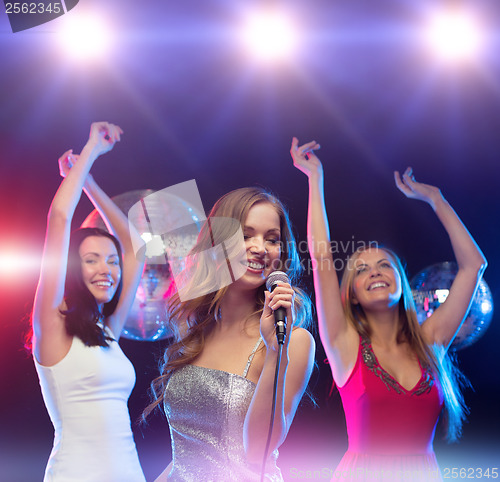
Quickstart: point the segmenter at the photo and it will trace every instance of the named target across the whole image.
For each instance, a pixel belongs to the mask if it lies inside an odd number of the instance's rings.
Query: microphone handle
[[[276,333],[278,344],[283,345],[285,340],[286,334],[286,308],[281,307],[274,310],[275,324]]]

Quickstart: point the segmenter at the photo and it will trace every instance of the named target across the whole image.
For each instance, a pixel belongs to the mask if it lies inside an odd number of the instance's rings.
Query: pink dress
[[[333,480],[382,481],[433,481],[442,480],[432,445],[437,421],[443,405],[443,396],[441,386],[432,371],[422,368],[421,378],[412,390],[406,390],[390,375],[381,367],[368,340],[360,338],[360,346],[356,363],[352,372],[346,383],[339,389],[345,413],[348,437],[348,450],[343,457],[334,473]]]

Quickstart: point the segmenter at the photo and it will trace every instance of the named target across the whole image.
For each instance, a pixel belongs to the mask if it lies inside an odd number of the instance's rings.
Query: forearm
[[[324,196],[324,187],[323,174],[314,174],[309,177],[309,195],[308,216],[307,227],[308,243],[310,254],[313,259],[320,260],[331,256],[329,229],[329,225],[326,210]]]
[[[255,463],[261,463],[269,431],[272,408],[276,362],[279,354],[272,350],[268,350],[262,372],[245,419],[244,430],[244,442],[248,461]],[[272,435],[268,455],[280,446],[284,440],[289,429],[285,409],[285,382],[288,364],[288,351],[284,347],[282,355],[278,377],[276,402]]]
[[[88,197],[100,214],[104,221],[109,231],[113,233],[118,239],[122,247],[125,254],[133,252],[132,248],[131,233],[129,227],[129,223],[127,217],[121,210],[99,186],[90,174],[88,175],[83,188]],[[133,228],[134,235],[138,237],[138,235]]]
[[[449,203],[448,203],[441,194],[431,205],[439,219],[443,225],[449,236],[457,263],[460,269],[468,269],[480,271],[484,270],[487,264],[486,259],[471,235]]]
[[[324,198],[323,175],[311,175],[309,179],[308,241],[309,250],[313,265],[313,276],[317,309],[319,334],[324,346],[328,347],[332,346],[336,337],[346,325],[341,302],[338,279],[332,255],[329,232],[329,227]]]
[[[52,202],[49,214],[49,217],[61,217],[70,222],[80,198],[85,181],[92,166],[98,155],[95,148],[95,144],[91,143],[87,143],[83,149],[80,156],[80,160],[68,174],[62,182]]]

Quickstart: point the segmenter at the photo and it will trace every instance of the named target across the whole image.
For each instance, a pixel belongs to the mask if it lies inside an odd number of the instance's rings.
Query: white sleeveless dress
[[[43,398],[55,430],[54,444],[45,472],[44,482],[145,482],[133,437],[127,403],[135,382],[135,372],[131,363],[126,357],[115,340],[109,341],[110,347],[93,346],[88,348],[79,338],[75,336],[68,354],[56,365],[48,367],[40,365],[34,356],[34,362],[39,377]],[[108,336],[112,336],[108,328]]]

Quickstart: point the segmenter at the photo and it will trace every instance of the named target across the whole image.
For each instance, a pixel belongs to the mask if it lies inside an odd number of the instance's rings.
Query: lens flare
[[[275,60],[287,57],[292,51],[296,41],[292,26],[289,20],[283,13],[275,12],[265,12],[267,13],[256,14],[250,17],[243,35],[244,41],[251,52],[258,58],[264,60]]]
[[[482,37],[479,27],[472,17],[462,12],[448,12],[436,15],[431,21],[429,28],[426,35],[428,45],[441,60],[452,62],[460,61],[473,58],[479,52],[482,42]]]
[[[93,16],[88,16],[80,15],[73,18],[67,18],[60,33],[60,39],[62,46],[69,56],[77,60],[84,60],[95,59],[103,56],[109,51],[110,41],[109,29],[100,18]]]

